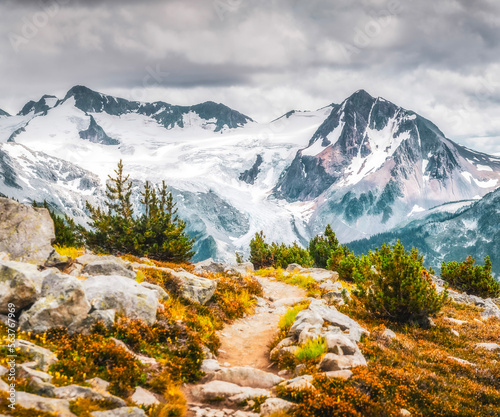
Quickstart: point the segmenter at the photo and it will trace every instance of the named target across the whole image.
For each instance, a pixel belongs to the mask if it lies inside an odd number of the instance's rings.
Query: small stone
[[[140,406],[146,406],[146,407],[154,405],[159,404],[160,402],[155,396],[154,394],[147,390],[141,387],[136,387],[134,393],[131,397],[130,399],[136,404]]]
[[[485,349],[491,351],[497,350],[500,349],[500,345],[496,343],[477,343],[475,346],[475,348]]]
[[[450,332],[457,337],[459,337],[459,335],[458,331],[454,330],[455,329],[450,329]]]
[[[407,410],[403,408],[401,410],[400,408],[399,416],[402,417],[411,417],[411,413]]]

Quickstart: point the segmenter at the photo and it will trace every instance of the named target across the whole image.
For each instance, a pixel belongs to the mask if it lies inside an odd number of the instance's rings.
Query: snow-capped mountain
[[[29,102],[18,115],[0,117],[0,193],[26,201],[46,199],[61,208],[70,205],[80,220],[84,220],[84,200],[89,197],[99,200],[107,177],[121,158],[138,188],[145,179],[156,183],[165,180],[171,186],[179,206],[179,211],[188,223],[189,232],[197,236],[197,260],[210,256],[223,259],[233,259],[235,250],[247,251],[249,242],[256,231],[264,230],[268,239],[290,243],[295,240],[304,243],[330,223],[343,242],[385,231],[428,213],[435,206],[466,200],[470,202],[497,188],[500,177],[500,158],[469,150],[449,140],[434,124],[414,113],[360,90],[340,104],[332,104],[316,111],[292,111],[269,123],[258,123],[246,116],[221,104],[209,102],[191,106],[177,106],[163,102],[141,103],[105,95],[77,85],[62,99],[44,95],[38,102]],[[86,194],[63,175],[68,170],[93,185]],[[41,174],[42,168],[34,168],[35,159],[48,170],[66,167],[54,182]],[[23,165],[23,159],[32,158],[30,167]],[[447,210],[455,210],[458,206],[449,204]]]
[[[399,238],[407,248],[417,247],[424,256],[427,265],[439,270],[441,262],[462,261],[469,255],[473,256],[478,264],[482,264],[485,257],[489,255],[493,262],[492,269],[496,276],[500,276],[500,213],[500,189],[497,189],[476,202],[467,204],[456,212],[452,214],[444,212],[438,208],[420,219],[411,222],[403,227],[362,240],[350,243],[351,247],[358,253],[367,253],[369,249],[380,247],[383,243],[394,244]]]

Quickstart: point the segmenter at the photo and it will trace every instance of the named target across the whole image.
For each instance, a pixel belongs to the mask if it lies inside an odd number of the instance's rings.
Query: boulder
[[[212,273],[224,273],[225,267],[225,266],[227,266],[222,263],[215,262],[212,258],[210,258],[194,264],[195,267],[193,271],[194,273],[198,273],[202,274],[207,272]]]
[[[95,377],[84,381],[91,385],[91,387],[98,391],[102,393],[107,391],[110,384],[110,383],[98,377]]]
[[[146,282],[141,282],[140,285],[149,290],[153,291],[157,293],[157,296],[160,301],[166,301],[169,299],[169,295],[161,286],[154,284]]]
[[[44,266],[48,268],[54,267],[59,269],[61,270],[67,267],[71,264],[72,260],[72,258],[68,256],[64,255],[60,255],[57,251],[54,250],[45,262]]]
[[[332,291],[336,292],[340,292],[344,289],[343,288],[342,284],[338,281],[334,282],[328,279],[320,284],[319,283],[319,287],[327,291],[332,292]]]
[[[135,279],[137,275],[133,270],[131,266],[124,263],[121,259],[115,257],[109,256],[105,256],[93,261],[85,265],[82,271],[85,275],[86,274],[93,276],[114,276],[116,275],[126,277],[131,279]]]
[[[55,238],[54,225],[49,213],[45,208],[34,208],[30,206],[23,205],[7,198],[0,197],[0,252],[6,252],[11,260],[31,263],[43,265],[49,256],[53,251],[51,244]]]
[[[158,362],[153,358],[137,354],[131,350],[130,349],[124,342],[118,339],[114,338],[110,338],[110,340],[114,342],[117,346],[119,346],[123,349],[129,353],[136,359],[144,365],[150,366],[153,367],[158,367]]]
[[[293,273],[299,273],[303,271],[304,269],[301,265],[294,263],[290,264],[289,264],[286,269],[286,272]]]
[[[79,321],[85,318],[91,307],[84,292],[81,281],[68,275],[62,275],[51,272],[43,279],[41,297],[30,309],[23,312],[20,317],[19,324],[21,330],[26,331],[31,331],[35,333],[42,333],[53,328],[62,327],[66,328],[76,321]]]
[[[299,312],[296,317],[294,323],[288,332],[288,336],[293,337],[297,339],[302,331],[307,327],[309,328],[315,326],[321,327],[324,322],[323,318],[315,311],[308,309],[306,309]]]
[[[174,277],[178,278],[180,280],[182,289],[182,296],[193,302],[199,303],[203,305],[211,299],[217,287],[217,282],[209,279],[200,277],[183,270],[175,271],[168,268],[163,268]]]
[[[214,373],[220,370],[221,368],[217,360],[213,359],[204,359],[202,362],[200,369],[201,371],[206,373],[209,374]]]
[[[340,355],[332,353],[327,353],[322,359],[318,366],[321,371],[325,371],[327,372],[332,371],[349,370],[357,366],[366,366],[367,364],[365,359],[361,353],[354,355]]]
[[[19,314],[22,309],[34,303],[40,296],[43,277],[35,265],[18,262],[0,260],[0,313],[5,314],[9,313],[9,303],[15,304],[15,313]]]
[[[222,368],[217,372],[213,374],[211,379],[214,381],[223,381],[228,382],[242,386],[256,388],[271,388],[283,381],[284,379],[274,374],[250,367],[251,366],[236,366],[238,367]]]
[[[367,331],[360,326],[357,322],[346,315],[338,311],[333,307],[326,306],[322,300],[313,300],[309,306],[308,310],[312,311],[321,317],[324,321],[329,323],[334,326],[338,327],[342,330],[348,330],[354,333],[367,333]]]
[[[137,407],[122,407],[116,409],[105,411],[96,411],[89,414],[93,417],[146,417],[146,413],[141,409]]]
[[[23,354],[27,354],[36,362],[39,369],[45,372],[48,371],[50,366],[54,364],[58,361],[57,356],[49,350],[38,346],[31,342],[21,339],[17,339],[17,347]]]
[[[311,375],[302,375],[289,380],[287,380],[281,383],[280,386],[284,386],[287,388],[294,390],[315,389],[314,385],[312,384],[313,378]]]
[[[141,387],[136,387],[134,392],[132,396],[130,397],[131,401],[140,406],[146,406],[146,407],[154,405],[159,404],[160,402],[153,393]]]
[[[490,318],[493,317],[500,318],[500,310],[499,308],[495,306],[496,307],[490,307],[486,308],[482,313],[481,311],[481,319],[485,320]]]
[[[197,400],[206,401],[222,399],[237,403],[257,397],[266,396],[268,397],[272,395],[268,390],[257,388],[242,387],[233,383],[223,381],[215,380],[204,384],[198,385],[193,388],[193,395]]]
[[[352,371],[348,370],[342,370],[338,371],[332,371],[326,372],[324,373],[325,377],[330,378],[328,379],[338,378],[347,380],[348,379],[352,377],[353,373]]]
[[[298,343],[299,345],[303,345],[305,343],[309,340],[314,340],[321,336],[322,332],[322,326],[318,324],[319,325],[309,325],[305,326],[303,330],[300,333],[298,339]]]
[[[94,401],[98,401],[105,400],[117,406],[118,407],[122,407],[126,406],[126,402],[120,398],[112,395],[106,392],[102,393],[94,389],[73,384],[73,385],[64,386],[55,388],[54,392],[56,397],[61,399],[65,399],[71,401],[75,400],[79,398],[83,398],[88,399]]]
[[[31,393],[45,397],[55,398],[55,391],[56,387],[52,384],[47,382],[42,381],[39,377],[33,377],[28,381],[28,386]]]
[[[104,328],[110,329],[114,325],[115,317],[115,310],[111,309],[106,310],[96,310],[89,314],[83,319],[79,321],[73,323],[69,326],[68,331],[71,334],[79,334],[88,335],[92,333],[94,327],[97,323],[101,323],[106,327]]]
[[[383,330],[383,331],[379,336],[379,338],[386,341],[390,341],[394,339],[397,339],[397,335],[391,330],[387,328]]]
[[[16,394],[16,404],[26,409],[33,409],[38,411],[47,412],[62,417],[76,417],[69,409],[69,401],[61,399],[47,398],[25,392],[19,391]]]
[[[328,352],[335,353],[339,355],[353,355],[359,352],[359,350],[355,342],[345,335],[341,333],[335,332],[327,332],[324,336],[325,341],[328,347]]]
[[[261,406],[260,411],[261,409],[261,416],[269,416],[275,413],[285,412],[289,411],[293,411],[297,406],[293,403],[282,399],[276,398],[268,398]]]
[[[119,276],[93,276],[83,282],[83,287],[88,299],[95,310],[106,310],[113,309],[118,313],[133,319],[140,319],[149,325],[155,324],[158,305],[158,297],[156,292],[146,289],[135,281],[125,277]]]
[[[493,351],[498,350],[500,349],[500,345],[496,343],[477,343],[475,346],[475,348],[485,349],[488,350]]]
[[[43,382],[51,383],[53,376],[45,372],[36,370],[31,368],[25,364],[21,364],[16,367],[16,376],[26,379],[38,378]]]
[[[315,280],[317,282],[323,282],[327,280],[333,281],[337,281],[339,276],[337,272],[320,268],[308,268],[301,271],[300,270],[300,274],[309,276]]]

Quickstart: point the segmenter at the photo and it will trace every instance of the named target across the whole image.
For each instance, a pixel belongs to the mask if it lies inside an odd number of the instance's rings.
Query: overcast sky
[[[16,114],[24,103],[47,93],[62,97],[72,85],[81,84],[102,92],[142,101],[162,100],[175,104],[191,104],[211,100],[224,103],[259,121],[269,121],[292,109],[316,109],[333,102],[338,103],[358,89],[364,89],[374,96],[381,96],[430,119],[449,137],[467,146],[487,152],[500,152],[500,2],[496,0],[421,0],[414,2],[398,0],[108,0],[3,0],[0,6],[0,108]]]

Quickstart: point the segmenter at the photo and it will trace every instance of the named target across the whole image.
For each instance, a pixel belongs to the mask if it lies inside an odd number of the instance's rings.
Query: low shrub
[[[441,269],[441,277],[455,289],[474,295],[485,298],[500,296],[500,284],[491,274],[491,270],[492,266],[490,258],[487,256],[484,260],[484,267],[479,265],[475,265],[475,259],[470,256],[461,263],[455,261],[447,263],[443,262]]]
[[[447,293],[438,294],[427,271],[423,266],[423,258],[418,254],[418,250],[414,249],[410,252],[406,251],[399,240],[392,248],[386,245],[370,254],[370,262],[375,266],[375,271],[365,271],[365,275],[358,277],[357,288],[353,293],[362,304],[367,311],[380,317],[384,317],[396,321],[425,323],[428,317],[434,315],[439,312],[447,298]]]

